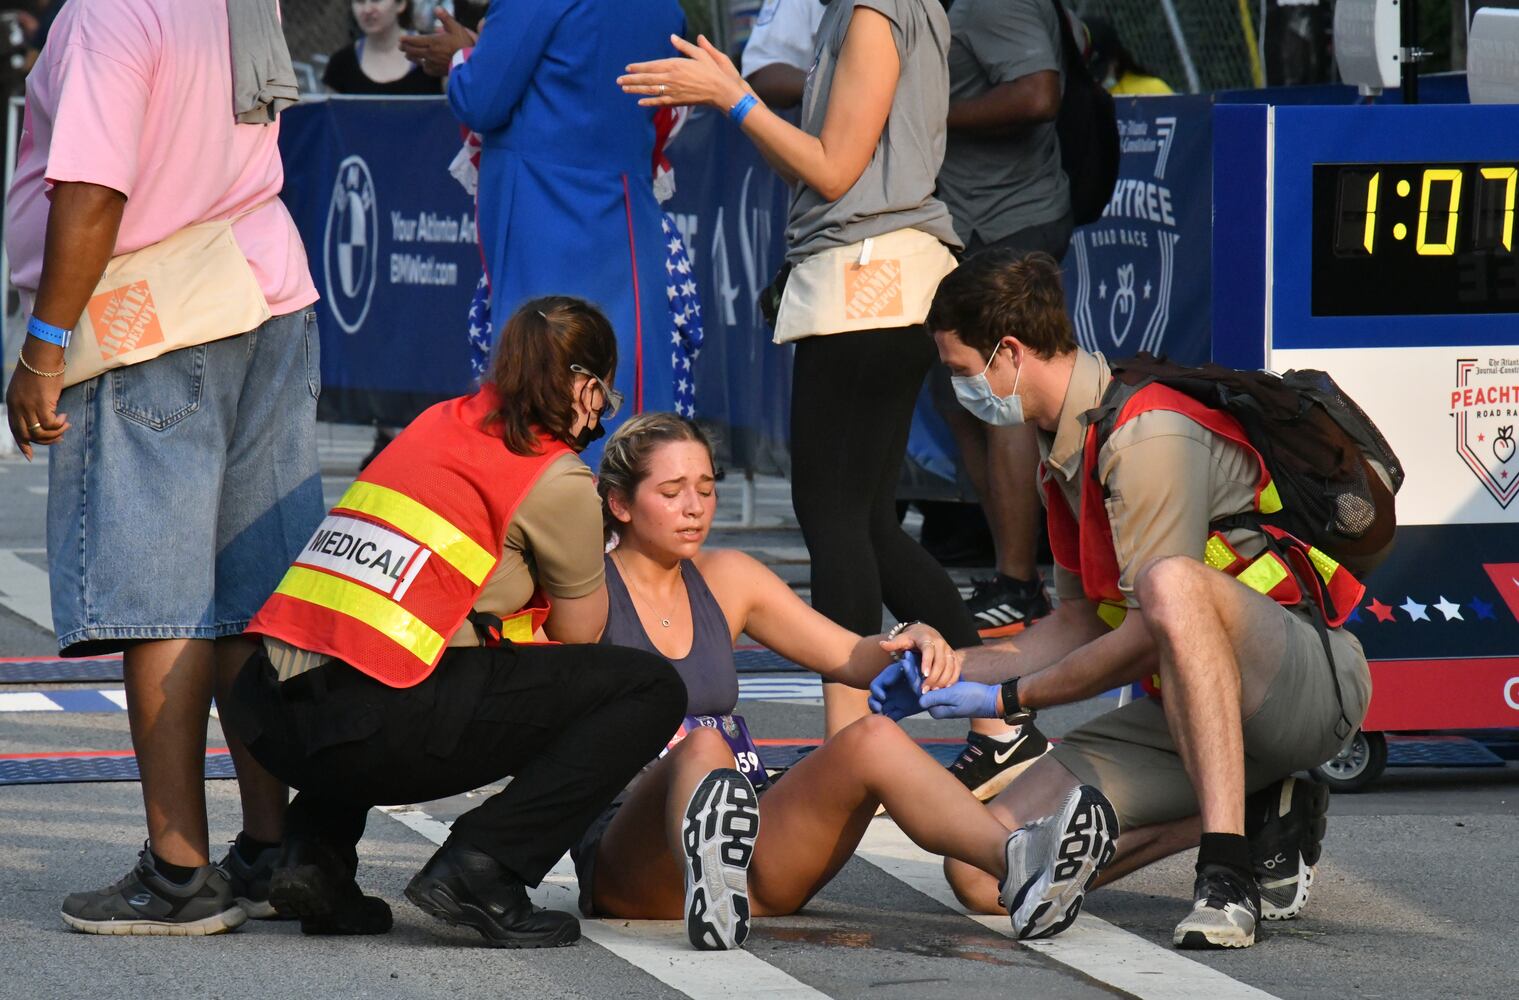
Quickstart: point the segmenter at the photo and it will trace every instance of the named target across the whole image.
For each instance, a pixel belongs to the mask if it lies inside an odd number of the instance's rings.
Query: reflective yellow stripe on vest
[[[1269,552],[1264,552],[1245,569],[1237,575],[1236,579],[1250,588],[1266,596],[1290,574],[1282,561]]]
[[[1316,547],[1308,547],[1308,557],[1323,580],[1326,586],[1330,585],[1334,576],[1341,568],[1341,564]]]
[[[360,481],[352,484],[337,504],[337,509],[346,509],[377,517],[415,539],[451,565],[475,585],[482,585],[497,561],[497,557],[488,552],[445,518],[408,496],[383,486]]]
[[[376,630],[425,663],[432,664],[444,647],[446,638],[387,597],[367,588],[332,575],[294,565],[287,573],[275,593],[308,602],[354,619]]]
[[[1124,603],[1105,600],[1098,603],[1096,611],[1097,616],[1111,629],[1117,629],[1126,618],[1127,608]]]
[[[1277,488],[1273,480],[1269,480],[1267,484],[1261,492],[1257,502],[1257,509],[1260,513],[1269,514],[1281,511],[1283,507]]]
[[[535,641],[532,615],[531,611],[524,611],[503,619],[501,631],[502,639],[516,643],[531,643]]]

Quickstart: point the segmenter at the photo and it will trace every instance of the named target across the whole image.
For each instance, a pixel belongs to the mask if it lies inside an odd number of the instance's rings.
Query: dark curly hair
[[[1015,337],[1042,359],[1071,352],[1077,347],[1066,308],[1059,265],[1048,253],[995,250],[975,254],[942,280],[937,290],[927,320],[929,332],[953,331],[962,342],[987,354],[1006,336]]]

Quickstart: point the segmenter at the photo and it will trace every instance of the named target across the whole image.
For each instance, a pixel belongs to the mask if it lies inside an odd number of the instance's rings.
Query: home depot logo
[[[844,293],[846,318],[852,320],[903,315],[902,286],[902,269],[900,260],[888,259],[861,265],[853,263],[846,265]]]
[[[164,338],[155,304],[147,280],[140,280],[131,284],[99,294],[90,299],[87,310],[96,340],[104,361],[149,345],[162,342]]]

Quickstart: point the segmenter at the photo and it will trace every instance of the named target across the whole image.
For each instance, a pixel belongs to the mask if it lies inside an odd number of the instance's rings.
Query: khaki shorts
[[[1112,803],[1124,830],[1196,815],[1198,807],[1192,784],[1175,749],[1161,703],[1151,698],[1142,698],[1090,721],[1067,734],[1053,750],[1054,758],[1083,783],[1097,786]],[[1319,765],[1337,754],[1345,740],[1335,733],[1341,709],[1318,634],[1307,614],[1281,607],[1285,639],[1280,665],[1250,661],[1250,651],[1239,652],[1242,672],[1277,670],[1260,707],[1243,721],[1246,794],[1250,794],[1294,772]],[[1346,718],[1358,725],[1365,715],[1371,692],[1370,672],[1360,642],[1351,634],[1341,629],[1329,631]]]

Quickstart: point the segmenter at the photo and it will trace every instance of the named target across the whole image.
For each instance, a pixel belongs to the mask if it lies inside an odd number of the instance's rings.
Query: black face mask
[[[574,437],[573,446],[577,452],[582,452],[594,442],[602,438],[606,433],[604,425],[598,420],[597,424],[593,427],[587,425]]]

